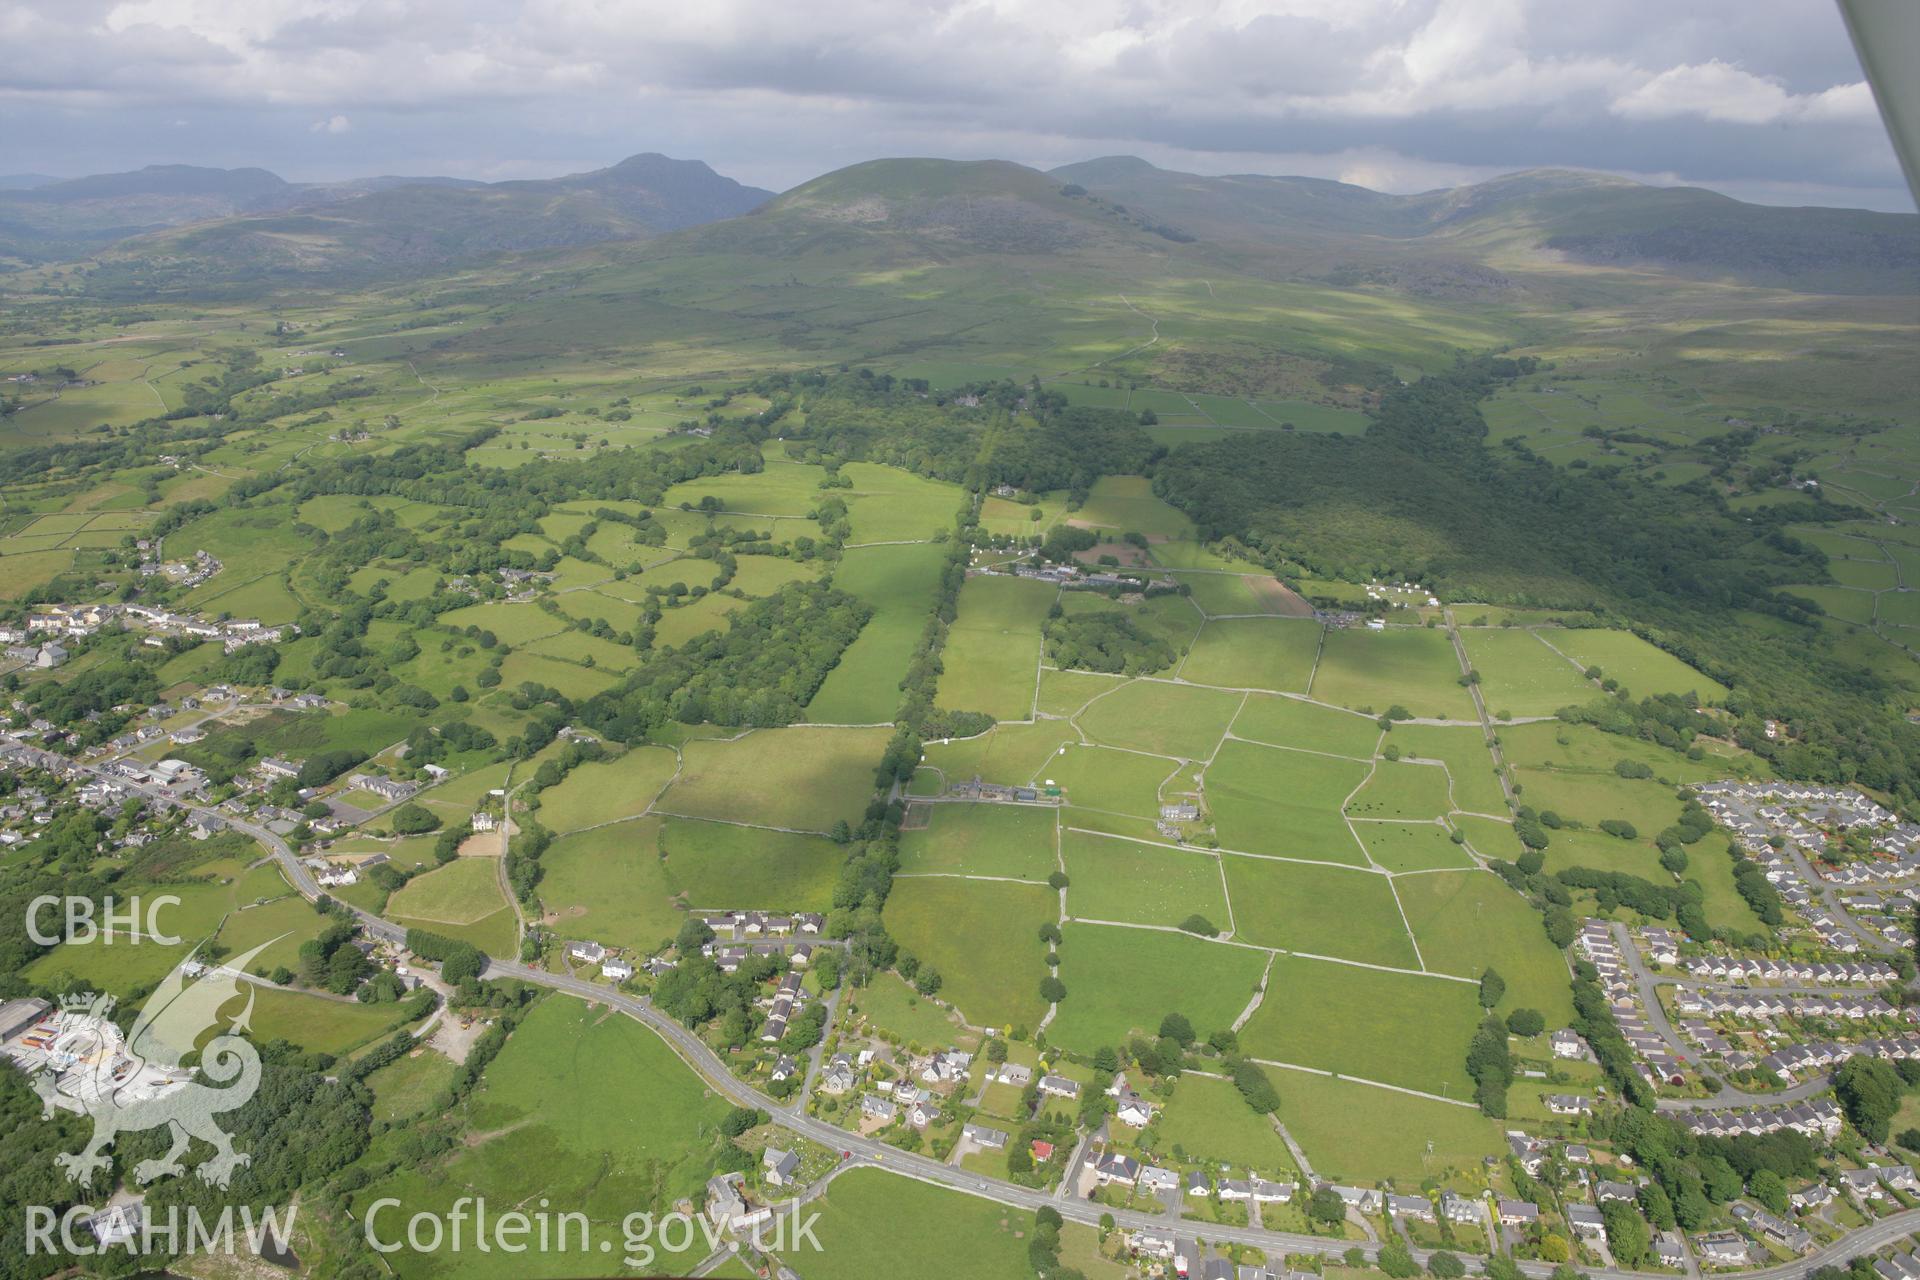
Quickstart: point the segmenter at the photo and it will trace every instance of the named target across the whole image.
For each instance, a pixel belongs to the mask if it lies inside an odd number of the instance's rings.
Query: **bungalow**
[[[1023,1089],[1032,1081],[1032,1069],[1023,1065],[1007,1062],[1000,1066],[997,1075],[999,1082]]]
[[[861,1110],[863,1117],[883,1123],[891,1123],[898,1115],[898,1108],[895,1103],[876,1094],[864,1094],[861,1100]]]
[[[1548,1108],[1553,1114],[1567,1116],[1581,1116],[1591,1114],[1592,1109],[1590,1099],[1580,1095],[1566,1095],[1554,1094],[1547,1097]]]
[[[1292,1200],[1296,1186],[1290,1182],[1270,1182],[1255,1175],[1253,1179],[1253,1198],[1258,1203],[1288,1203]]]
[[[790,1055],[782,1054],[776,1062],[770,1073],[770,1079],[775,1082],[784,1081],[799,1073],[798,1063]]]
[[[1539,1221],[1540,1211],[1537,1205],[1529,1201],[1501,1199],[1497,1201],[1497,1211],[1500,1224],[1507,1226],[1529,1226]]]
[[[1218,1194],[1222,1201],[1244,1202],[1252,1199],[1252,1185],[1250,1180],[1224,1179],[1219,1183]]]
[[[1716,1232],[1697,1235],[1694,1240],[1695,1249],[1702,1261],[1715,1266],[1746,1266],[1750,1260],[1749,1247],[1744,1238],[1734,1232]]]
[[[1411,1218],[1428,1222],[1435,1222],[1436,1215],[1433,1204],[1427,1197],[1393,1194],[1386,1196],[1388,1214],[1395,1218]]]
[[[1633,1184],[1607,1180],[1603,1180],[1597,1184],[1596,1199],[1601,1204],[1615,1201],[1631,1203],[1637,1200],[1639,1188]]]
[[[567,953],[570,958],[587,964],[600,964],[606,959],[607,951],[603,945],[595,941],[576,941],[568,944]]]
[[[1364,1213],[1376,1213],[1380,1206],[1379,1193],[1371,1189],[1332,1184],[1331,1188],[1346,1206]]]
[[[1130,1156],[1115,1152],[1100,1152],[1090,1155],[1087,1162],[1097,1181],[1104,1185],[1120,1184],[1132,1187],[1138,1179],[1142,1169],[1141,1162]]]
[[[1006,1145],[1009,1135],[1004,1131],[975,1123],[968,1123],[963,1126],[962,1136],[981,1148],[998,1150]]]
[[[1040,1093],[1052,1097],[1070,1099],[1077,1098],[1080,1091],[1080,1082],[1057,1075],[1049,1074],[1041,1077],[1036,1088]]]
[[[1186,1175],[1185,1184],[1185,1194],[1190,1197],[1210,1197],[1212,1192],[1211,1184],[1205,1174],[1198,1171],[1191,1171]]]
[[[793,1181],[798,1171],[800,1161],[798,1155],[792,1152],[769,1147],[763,1152],[763,1166],[765,1179],[770,1186],[787,1186]]]

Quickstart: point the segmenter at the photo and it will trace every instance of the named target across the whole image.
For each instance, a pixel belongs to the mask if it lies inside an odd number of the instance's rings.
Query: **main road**
[[[737,1105],[766,1111],[777,1126],[847,1155],[843,1164],[861,1164],[1030,1212],[1050,1207],[1067,1219],[1095,1226],[1108,1216],[1120,1228],[1203,1235],[1211,1242],[1251,1245],[1272,1255],[1292,1252],[1337,1257],[1356,1245],[1305,1234],[1173,1219],[1053,1194],[951,1166],[850,1132],[804,1113],[804,1095],[786,1104],[735,1078],[716,1054],[691,1031],[641,998],[567,975],[548,973],[513,960],[489,959],[487,976],[512,978],[606,1005],[643,1023],[661,1037],[712,1090]],[[1885,1217],[1845,1236],[1794,1263],[1735,1274],[1747,1280],[1801,1280],[1819,1265],[1836,1265],[1891,1244],[1920,1229],[1920,1208]],[[290,884],[308,900],[321,896],[321,887],[284,839],[261,826],[229,819],[229,827],[254,839],[276,859]],[[341,903],[370,935],[404,946],[405,928],[350,904]],[[1549,1277],[1555,1268],[1542,1262],[1520,1261],[1516,1265],[1529,1277]],[[1638,1273],[1609,1268],[1591,1271],[1592,1275],[1657,1277],[1662,1273]],[[126,783],[125,779],[85,765],[80,769]],[[176,800],[144,787],[135,787],[157,799]],[[1413,1254],[1424,1263],[1433,1251],[1415,1249]],[[1358,1246],[1371,1256],[1378,1246]]]

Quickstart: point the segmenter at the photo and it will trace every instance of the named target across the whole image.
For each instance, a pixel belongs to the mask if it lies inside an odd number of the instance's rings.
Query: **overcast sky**
[[[28,0],[0,0],[0,172],[77,176],[162,162],[265,167],[293,180],[321,180],[386,173],[533,178],[596,168],[642,150],[704,160],[737,179],[779,190],[850,162],[893,154],[1007,158],[1043,166],[1119,152],[1194,171],[1311,174],[1402,192],[1449,186],[1524,167],[1573,166],[1710,186],[1750,200],[1913,208],[1837,12],[1826,0],[832,0]]]

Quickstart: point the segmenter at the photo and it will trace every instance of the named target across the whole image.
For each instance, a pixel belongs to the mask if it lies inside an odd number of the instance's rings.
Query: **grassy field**
[[[1062,849],[1071,883],[1067,897],[1068,912],[1073,918],[1157,925],[1179,925],[1193,914],[1202,915],[1219,930],[1227,929],[1227,907],[1217,858],[1203,852],[1156,846],[1069,830],[1062,835]]]
[[[1595,629],[1555,631],[1545,636],[1546,640],[1582,667],[1600,667],[1604,675],[1616,679],[1637,697],[1692,693],[1714,702],[1726,697],[1727,688],[1631,632]]]
[[[1440,868],[1462,868],[1474,866],[1472,860],[1463,847],[1454,843],[1446,829],[1432,823],[1365,822],[1355,824],[1355,832],[1374,863],[1391,872],[1425,871]]]
[[[1544,642],[1533,631],[1522,629],[1468,629],[1461,633],[1471,662],[1482,678],[1481,690],[1490,713],[1520,716],[1551,715],[1561,707],[1589,702],[1600,696],[1600,691],[1584,678],[1579,668]]]
[[[656,803],[660,812],[675,815],[824,832],[840,821],[858,822],[872,790],[872,770],[878,763],[890,731],[883,729],[795,728],[760,729],[733,740],[700,740],[685,744],[681,773]]]
[[[1457,684],[1461,671],[1447,634],[1437,629],[1394,628],[1378,633],[1345,627],[1328,631],[1311,691],[1314,699],[1373,713],[1384,713],[1396,705],[1407,708],[1414,716],[1469,720],[1476,717],[1469,691]]]
[[[1100,744],[1191,760],[1209,759],[1241,706],[1242,695],[1157,681],[1135,680],[1102,695],[1080,712],[1075,721],[1087,736]]]
[[[1224,864],[1240,941],[1380,965],[1413,968],[1418,964],[1386,876],[1334,866],[1227,855]]]
[[[1296,1180],[1299,1172],[1283,1141],[1264,1117],[1254,1114],[1230,1082],[1198,1076],[1183,1077],[1157,1125],[1161,1142],[1184,1153],[1189,1160],[1253,1170],[1271,1181]]]
[[[985,712],[1005,721],[1031,718],[1041,650],[1041,628],[1058,592],[1051,584],[1007,577],[977,577],[967,580],[960,593],[958,611],[942,655],[943,673],[938,683],[936,701],[941,707]]]
[[[931,806],[929,825],[904,829],[900,841],[902,874],[929,873],[989,875],[1043,881],[1055,870],[1055,809],[996,804],[943,803]]]
[[[1096,696],[1116,689],[1126,680],[1123,676],[1050,668],[1042,671],[1036,709],[1042,716],[1071,717]]]
[[[1482,1116],[1476,1108],[1456,1106],[1339,1079],[1299,1072],[1272,1070],[1282,1102],[1280,1115],[1320,1177],[1364,1186],[1388,1177],[1411,1187],[1427,1176],[1441,1176],[1450,1170],[1475,1171],[1484,1157],[1505,1151],[1502,1123]],[[1365,1123],[1354,1124],[1355,1116],[1365,1116]]]
[[[939,576],[946,549],[930,543],[852,548],[844,552],[834,572],[834,586],[857,596],[876,612],[828,676],[807,707],[808,718],[821,723],[878,723],[890,721],[900,702],[900,684],[938,592]]]
[[[695,908],[826,912],[832,905],[833,890],[846,859],[846,849],[823,837],[670,817],[662,822],[659,846],[664,854],[667,884]]]
[[[1484,734],[1480,728],[1415,725],[1396,725],[1389,740],[1401,749],[1403,759],[1438,760],[1446,766],[1451,785],[1453,808],[1467,812],[1504,816],[1509,810]]]
[[[673,752],[660,747],[638,746],[612,761],[587,763],[575,767],[561,784],[540,794],[539,821],[557,833],[569,832],[637,816],[645,811],[672,778],[677,763]]]
[[[1464,1069],[1464,1053],[1480,1016],[1473,985],[1438,978],[1395,973],[1281,955],[1274,962],[1266,998],[1239,1035],[1242,1047],[1250,1056],[1323,1069],[1461,1099],[1471,1099],[1473,1086]]]
[[[1364,759],[1371,758],[1382,733],[1374,719],[1298,699],[1252,694],[1232,726],[1233,735],[1253,742]]]
[[[386,914],[398,923],[469,941],[492,956],[513,956],[517,950],[517,928],[512,910],[500,892],[495,861],[489,858],[464,858],[419,875],[389,897]]]
[[[417,1212],[445,1211],[462,1195],[481,1195],[494,1204],[531,1204],[542,1198],[589,1216],[600,1238],[620,1243],[619,1221],[632,1211],[666,1212],[677,1198],[697,1194],[708,1175],[715,1130],[728,1108],[649,1031],[633,1020],[563,997],[550,997],[534,1009],[485,1073],[480,1087],[462,1110],[473,1139],[440,1161],[406,1169],[363,1190],[355,1199],[360,1212],[383,1195],[397,1198],[402,1207],[386,1211],[397,1221]],[[459,1253],[458,1274],[488,1277],[564,1277],[606,1267],[604,1254],[553,1250],[509,1254]],[[391,1255],[403,1277],[443,1274],[453,1257],[404,1251]],[[703,1245],[677,1258],[664,1254],[657,1265],[685,1269],[706,1252]]]
[[[902,948],[942,974],[946,982],[937,995],[957,1006],[972,1024],[993,1027],[1034,1026],[1046,1010],[1037,986],[1047,972],[1044,962],[1048,947],[1038,939],[1039,926],[1057,920],[1057,894],[1046,886],[946,878],[908,878],[897,881],[886,903],[884,917],[889,932]]]
[[[1192,537],[1192,525],[1185,515],[1153,495],[1150,480],[1137,476],[1104,476],[1095,481],[1085,506],[1069,516],[1069,522],[1078,526],[1178,539]]]
[[[422,1114],[452,1083],[456,1064],[442,1054],[422,1046],[366,1077],[367,1086],[374,1092],[373,1116],[377,1122],[389,1123]]]
[[[1184,767],[1174,760],[1095,746],[1071,746],[1041,767],[1036,777],[1043,783],[1050,781],[1062,788],[1068,801],[1077,806],[1148,818],[1158,816],[1160,786],[1176,775],[1189,776]]]
[[[1520,1007],[1541,1009],[1550,1027],[1562,1026],[1572,1014],[1567,963],[1546,937],[1536,910],[1495,875],[1479,871],[1400,877],[1395,887],[1428,969],[1476,979],[1491,965],[1508,984],[1501,1012]]]
[[[869,985],[854,989],[847,997],[851,1005],[872,1022],[909,1043],[929,1048],[949,1048],[963,1030],[955,1016],[938,1004],[921,997],[896,975],[889,971],[876,974]]]
[[[673,892],[658,853],[660,819],[648,818],[558,838],[541,859],[543,876],[538,889],[548,924],[567,939],[589,939],[645,953],[672,937],[684,917],[673,905]]]
[[[841,1280],[897,1280],[904,1276],[939,1276],[952,1280],[1000,1280],[1029,1270],[1026,1238],[1033,1230],[1032,1214],[873,1170],[856,1170],[837,1179],[821,1203],[821,1219],[817,1232],[823,1250],[817,1258],[791,1254],[796,1264],[813,1263],[809,1270]],[[914,1223],[914,1230],[900,1230],[902,1223]]]
[[[1132,1030],[1156,1031],[1166,1013],[1177,1011],[1187,1016],[1201,1036],[1230,1025],[1250,1000],[1266,961],[1257,951],[1205,942],[1184,935],[1069,922],[1063,929],[1061,980],[1069,991],[1048,1031],[1050,1041],[1082,1052],[1123,1042]]]
[[[1359,818],[1406,820],[1431,820],[1441,817],[1451,810],[1447,771],[1441,766],[1381,760],[1377,762],[1371,775],[1346,805],[1346,813]]]
[[[1238,741],[1227,741],[1206,771],[1206,796],[1222,846],[1250,852],[1360,864],[1362,856],[1340,812],[1346,797],[1367,777],[1367,764]]]
[[[1079,739],[1072,727],[1060,721],[1043,721],[1030,724],[999,724],[983,735],[944,744],[934,742],[926,745],[926,763],[941,771],[949,781],[967,780],[977,776],[988,782],[1025,785],[1053,760],[1062,745]]]
[[[1201,630],[1179,672],[1181,678],[1197,683],[1230,688],[1306,693],[1320,646],[1322,628],[1314,622],[1296,619],[1228,618],[1209,620]]]

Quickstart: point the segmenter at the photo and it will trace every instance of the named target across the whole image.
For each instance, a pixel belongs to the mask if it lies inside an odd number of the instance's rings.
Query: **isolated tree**
[[[1478,992],[1479,1002],[1484,1009],[1491,1009],[1497,1005],[1505,994],[1506,986],[1504,979],[1490,966],[1483,974],[1480,980]]]
[[[1511,1034],[1525,1038],[1539,1035],[1545,1029],[1544,1015],[1538,1010],[1524,1007],[1515,1009],[1507,1016],[1506,1025]]]

